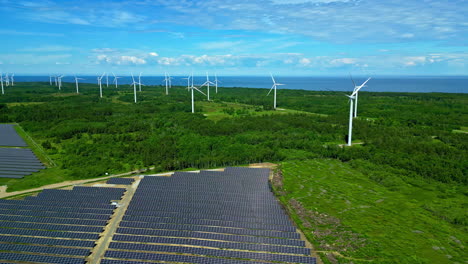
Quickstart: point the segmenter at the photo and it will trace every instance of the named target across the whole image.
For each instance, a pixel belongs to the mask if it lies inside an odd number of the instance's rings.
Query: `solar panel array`
[[[27,147],[27,145],[24,141],[16,132],[14,128],[15,125],[11,124],[0,124],[0,146],[19,147]]]
[[[85,263],[85,259],[95,245],[114,210],[115,206],[111,205],[111,201],[120,200],[125,190],[121,188],[110,188],[80,187],[76,186],[71,190],[45,190],[38,195],[29,197],[24,200],[0,200],[0,261],[8,261],[42,263],[77,263],[81,264]]]
[[[105,183],[110,184],[128,185],[131,185],[134,181],[134,179],[132,178],[111,178]]]
[[[142,261],[161,261],[187,263],[209,263],[218,264],[227,263],[301,263],[315,263],[315,258],[310,256],[310,252],[270,190],[268,182],[269,169],[237,168],[229,167],[224,172],[202,171],[198,173],[177,172],[171,177],[159,177],[145,176],[141,181],[133,197],[101,263],[106,264],[121,263],[136,264]]]
[[[33,173],[45,168],[45,166],[41,163],[30,149],[24,148],[10,148],[13,147],[27,147],[27,145],[21,137],[15,132],[14,125],[8,124],[0,124],[0,178],[22,178]]]

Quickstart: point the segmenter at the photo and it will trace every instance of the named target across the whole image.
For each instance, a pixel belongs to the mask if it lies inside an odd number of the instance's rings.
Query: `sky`
[[[267,75],[271,72],[276,75],[291,76],[335,76],[346,75],[350,72],[356,75],[468,75],[468,0],[227,0],[182,0],[178,1],[164,0],[105,1],[93,0],[68,1],[40,0],[29,1],[13,0],[0,0],[0,70],[21,75],[77,74],[84,75],[114,72],[119,75],[141,72],[146,75],[163,75],[165,71],[172,75],[185,75],[193,72],[202,74],[206,71],[220,75]]]

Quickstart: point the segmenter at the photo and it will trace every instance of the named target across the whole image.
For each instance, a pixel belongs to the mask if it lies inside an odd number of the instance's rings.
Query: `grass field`
[[[369,178],[368,172],[349,164],[327,159],[316,159],[312,160],[283,162],[281,167],[284,179],[281,201],[288,205],[294,219],[310,240],[322,254],[324,261],[331,263],[466,263],[467,255],[464,246],[468,238],[465,227],[452,223],[443,217],[444,209],[459,213],[461,218],[466,218],[466,187],[430,182],[406,182],[401,178],[400,188],[388,187]]]

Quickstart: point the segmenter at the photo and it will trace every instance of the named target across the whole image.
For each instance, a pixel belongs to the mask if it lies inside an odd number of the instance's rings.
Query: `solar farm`
[[[270,190],[268,179],[270,169],[228,167],[223,171],[177,172],[170,176],[143,176],[131,178],[114,178],[99,187],[85,186],[76,186],[69,190],[47,189],[35,196],[30,196],[22,200],[0,200],[0,262],[5,263],[98,263],[106,264],[126,263],[130,264],[147,263],[211,263],[215,264],[246,263],[316,263],[304,241]]]
[[[8,124],[0,124],[0,178],[22,178],[33,173],[45,168],[45,167],[38,159],[32,151],[27,146],[25,142],[17,133],[14,128],[14,125]]]

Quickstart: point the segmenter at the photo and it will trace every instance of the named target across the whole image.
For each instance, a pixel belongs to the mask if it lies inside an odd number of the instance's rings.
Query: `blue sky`
[[[0,0],[0,36],[0,69],[4,72],[13,72],[17,74],[96,74],[103,71],[127,75],[131,72],[142,72],[146,75],[161,75],[166,71],[174,75],[185,75],[192,71],[202,74],[207,71],[224,75],[264,75],[272,72],[278,75],[344,75],[350,72],[357,75],[468,75],[468,0],[395,0],[391,1],[367,0],[215,0],[192,1],[186,0],[82,1],[20,1]]]

